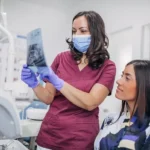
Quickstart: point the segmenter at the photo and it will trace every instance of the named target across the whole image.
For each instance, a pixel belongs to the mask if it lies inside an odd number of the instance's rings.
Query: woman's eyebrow
[[[133,77],[132,76],[130,73],[123,73],[127,76]]]
[[[133,76],[129,73],[126,73],[122,72],[122,74],[128,76]]]
[[[87,27],[81,27],[78,29],[87,29]]]

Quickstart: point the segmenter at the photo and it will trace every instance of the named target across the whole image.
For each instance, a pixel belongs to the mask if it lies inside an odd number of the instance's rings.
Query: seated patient
[[[95,150],[150,150],[150,61],[148,60],[133,60],[126,65],[121,77],[117,82],[118,85],[115,96],[119,99],[122,100],[122,108],[120,114],[113,115],[107,116],[103,123],[100,131],[96,138],[94,146]]]

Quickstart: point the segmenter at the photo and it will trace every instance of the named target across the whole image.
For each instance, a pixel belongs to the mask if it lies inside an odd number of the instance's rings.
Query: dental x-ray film
[[[47,65],[44,53],[43,46],[42,36],[41,29],[39,28],[37,29],[36,29],[32,31],[29,34],[28,32],[27,39],[27,65],[35,72],[37,72],[38,67],[47,67]]]

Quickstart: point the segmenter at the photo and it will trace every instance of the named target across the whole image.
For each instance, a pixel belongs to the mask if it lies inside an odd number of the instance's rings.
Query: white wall
[[[137,26],[138,25],[143,24],[143,22],[147,23],[147,20],[150,20],[150,1],[148,0],[112,0],[114,1],[108,0],[83,0],[79,2],[78,3],[79,6],[74,6],[76,12],[83,10],[94,10],[98,12],[103,18],[105,22],[106,26],[107,32],[110,33],[126,28],[128,26],[133,25]]]
[[[4,9],[7,13],[8,21],[8,27],[11,32],[18,34],[25,35],[32,30],[36,28],[41,27],[42,28],[43,38],[44,47],[48,63],[50,65],[57,53],[65,50],[69,47],[68,46],[65,41],[65,39],[69,37],[71,33],[71,20],[68,20],[68,14],[70,10],[71,5],[70,0],[60,1],[62,0],[10,0],[5,0],[4,3]]]

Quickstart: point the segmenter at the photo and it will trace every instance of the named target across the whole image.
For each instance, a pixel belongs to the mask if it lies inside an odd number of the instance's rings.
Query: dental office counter
[[[22,137],[36,137],[38,134],[42,121],[32,120],[29,119],[25,120],[21,120],[22,133]]]
[[[35,148],[36,142],[35,144],[36,137],[38,134],[42,121],[32,120],[28,119],[26,120],[21,120],[22,133],[22,137],[29,137],[31,138],[30,142],[29,147],[30,150],[34,150]]]

